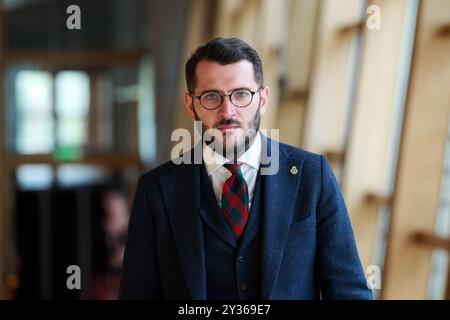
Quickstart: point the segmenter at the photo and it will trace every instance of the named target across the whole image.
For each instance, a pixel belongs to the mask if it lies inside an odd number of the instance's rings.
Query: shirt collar
[[[253,168],[258,170],[260,165],[261,153],[261,141],[260,132],[258,131],[252,144],[237,160],[242,163],[246,164]],[[213,150],[203,143],[203,158],[205,166],[209,176],[211,176],[215,171],[231,160],[224,157]]]

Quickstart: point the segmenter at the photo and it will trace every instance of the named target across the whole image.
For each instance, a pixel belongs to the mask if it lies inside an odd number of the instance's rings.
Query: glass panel
[[[40,113],[49,113],[51,110],[51,76],[49,72],[41,71],[25,70],[17,72],[16,81],[16,98],[18,109],[21,113],[31,112],[35,114]]]
[[[77,117],[69,117],[65,118],[59,119],[57,133],[59,145],[64,146],[81,146],[86,140],[86,123],[85,119]]]
[[[17,115],[16,148],[17,152],[21,154],[48,153],[52,151],[54,143],[53,138],[53,127],[54,125],[52,115],[52,80],[50,72],[28,70],[18,71],[15,80],[15,94]]]
[[[25,190],[43,190],[48,189],[51,187],[53,180],[53,172],[51,166],[47,165],[39,164],[34,164],[32,165],[20,165],[16,170],[16,177],[17,183],[20,189]]]
[[[86,142],[87,138],[86,129],[87,131],[87,116],[89,109],[90,98],[89,77],[85,72],[77,71],[61,71],[56,76],[56,112],[58,120],[57,139],[58,145],[65,146],[81,146]]]
[[[138,93],[138,131],[139,149],[140,155],[144,162],[149,164],[156,160],[156,141],[157,139],[155,113],[155,67],[152,60],[148,58],[143,59],[139,67],[138,82],[139,80]]]
[[[446,145],[443,171],[439,206],[437,214],[437,219],[435,229],[435,234],[444,238],[448,238],[450,234],[450,122],[449,120],[448,137]],[[432,251],[431,268],[428,285],[428,294],[427,298],[434,300],[446,299],[446,289],[449,264],[449,255],[447,251],[443,249],[436,249]]]
[[[58,166],[57,173],[57,178],[58,182],[61,187],[71,187],[84,186],[96,183],[100,183],[103,182],[109,178],[109,171],[101,167],[91,165],[69,164]]]
[[[85,72],[79,71],[63,71],[56,74],[56,110],[59,117],[85,117],[89,108],[89,77]]]

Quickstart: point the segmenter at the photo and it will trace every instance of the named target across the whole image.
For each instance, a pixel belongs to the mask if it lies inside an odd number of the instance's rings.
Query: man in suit
[[[269,139],[259,131],[260,118],[265,112],[268,104],[269,88],[263,85],[263,74],[261,62],[256,51],[239,38],[217,38],[198,48],[186,63],[186,78],[188,91],[183,98],[191,119],[202,122],[202,133],[212,130],[214,139],[205,140],[184,155],[183,159],[193,159],[196,152],[201,152],[200,163],[175,160],[167,162],[140,177],[130,220],[119,297],[123,299],[366,299],[372,299],[358,254],[348,213],[337,182],[325,157]],[[275,170],[263,170],[273,166]]]

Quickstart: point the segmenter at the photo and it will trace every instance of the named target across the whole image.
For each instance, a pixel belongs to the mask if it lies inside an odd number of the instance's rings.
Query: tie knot
[[[224,167],[230,171],[233,175],[237,174],[240,170],[240,167],[242,163],[226,163],[225,165],[224,163]]]

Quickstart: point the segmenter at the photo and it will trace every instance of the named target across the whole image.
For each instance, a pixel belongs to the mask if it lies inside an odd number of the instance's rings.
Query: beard
[[[202,136],[205,143],[222,156],[236,162],[238,157],[242,155],[246,151],[247,151],[252,144],[259,130],[261,118],[260,109],[261,106],[259,105],[252,119],[247,124],[247,129],[245,129],[242,123],[234,119],[223,119],[212,126],[214,127],[208,128],[202,121]],[[223,125],[236,125],[240,128],[230,131],[226,131],[223,133],[216,128]],[[201,121],[194,107],[194,116],[196,121]],[[236,130],[242,132],[242,135],[238,136],[234,139],[233,139],[236,134]],[[210,137],[209,139],[205,139],[205,137]]]

